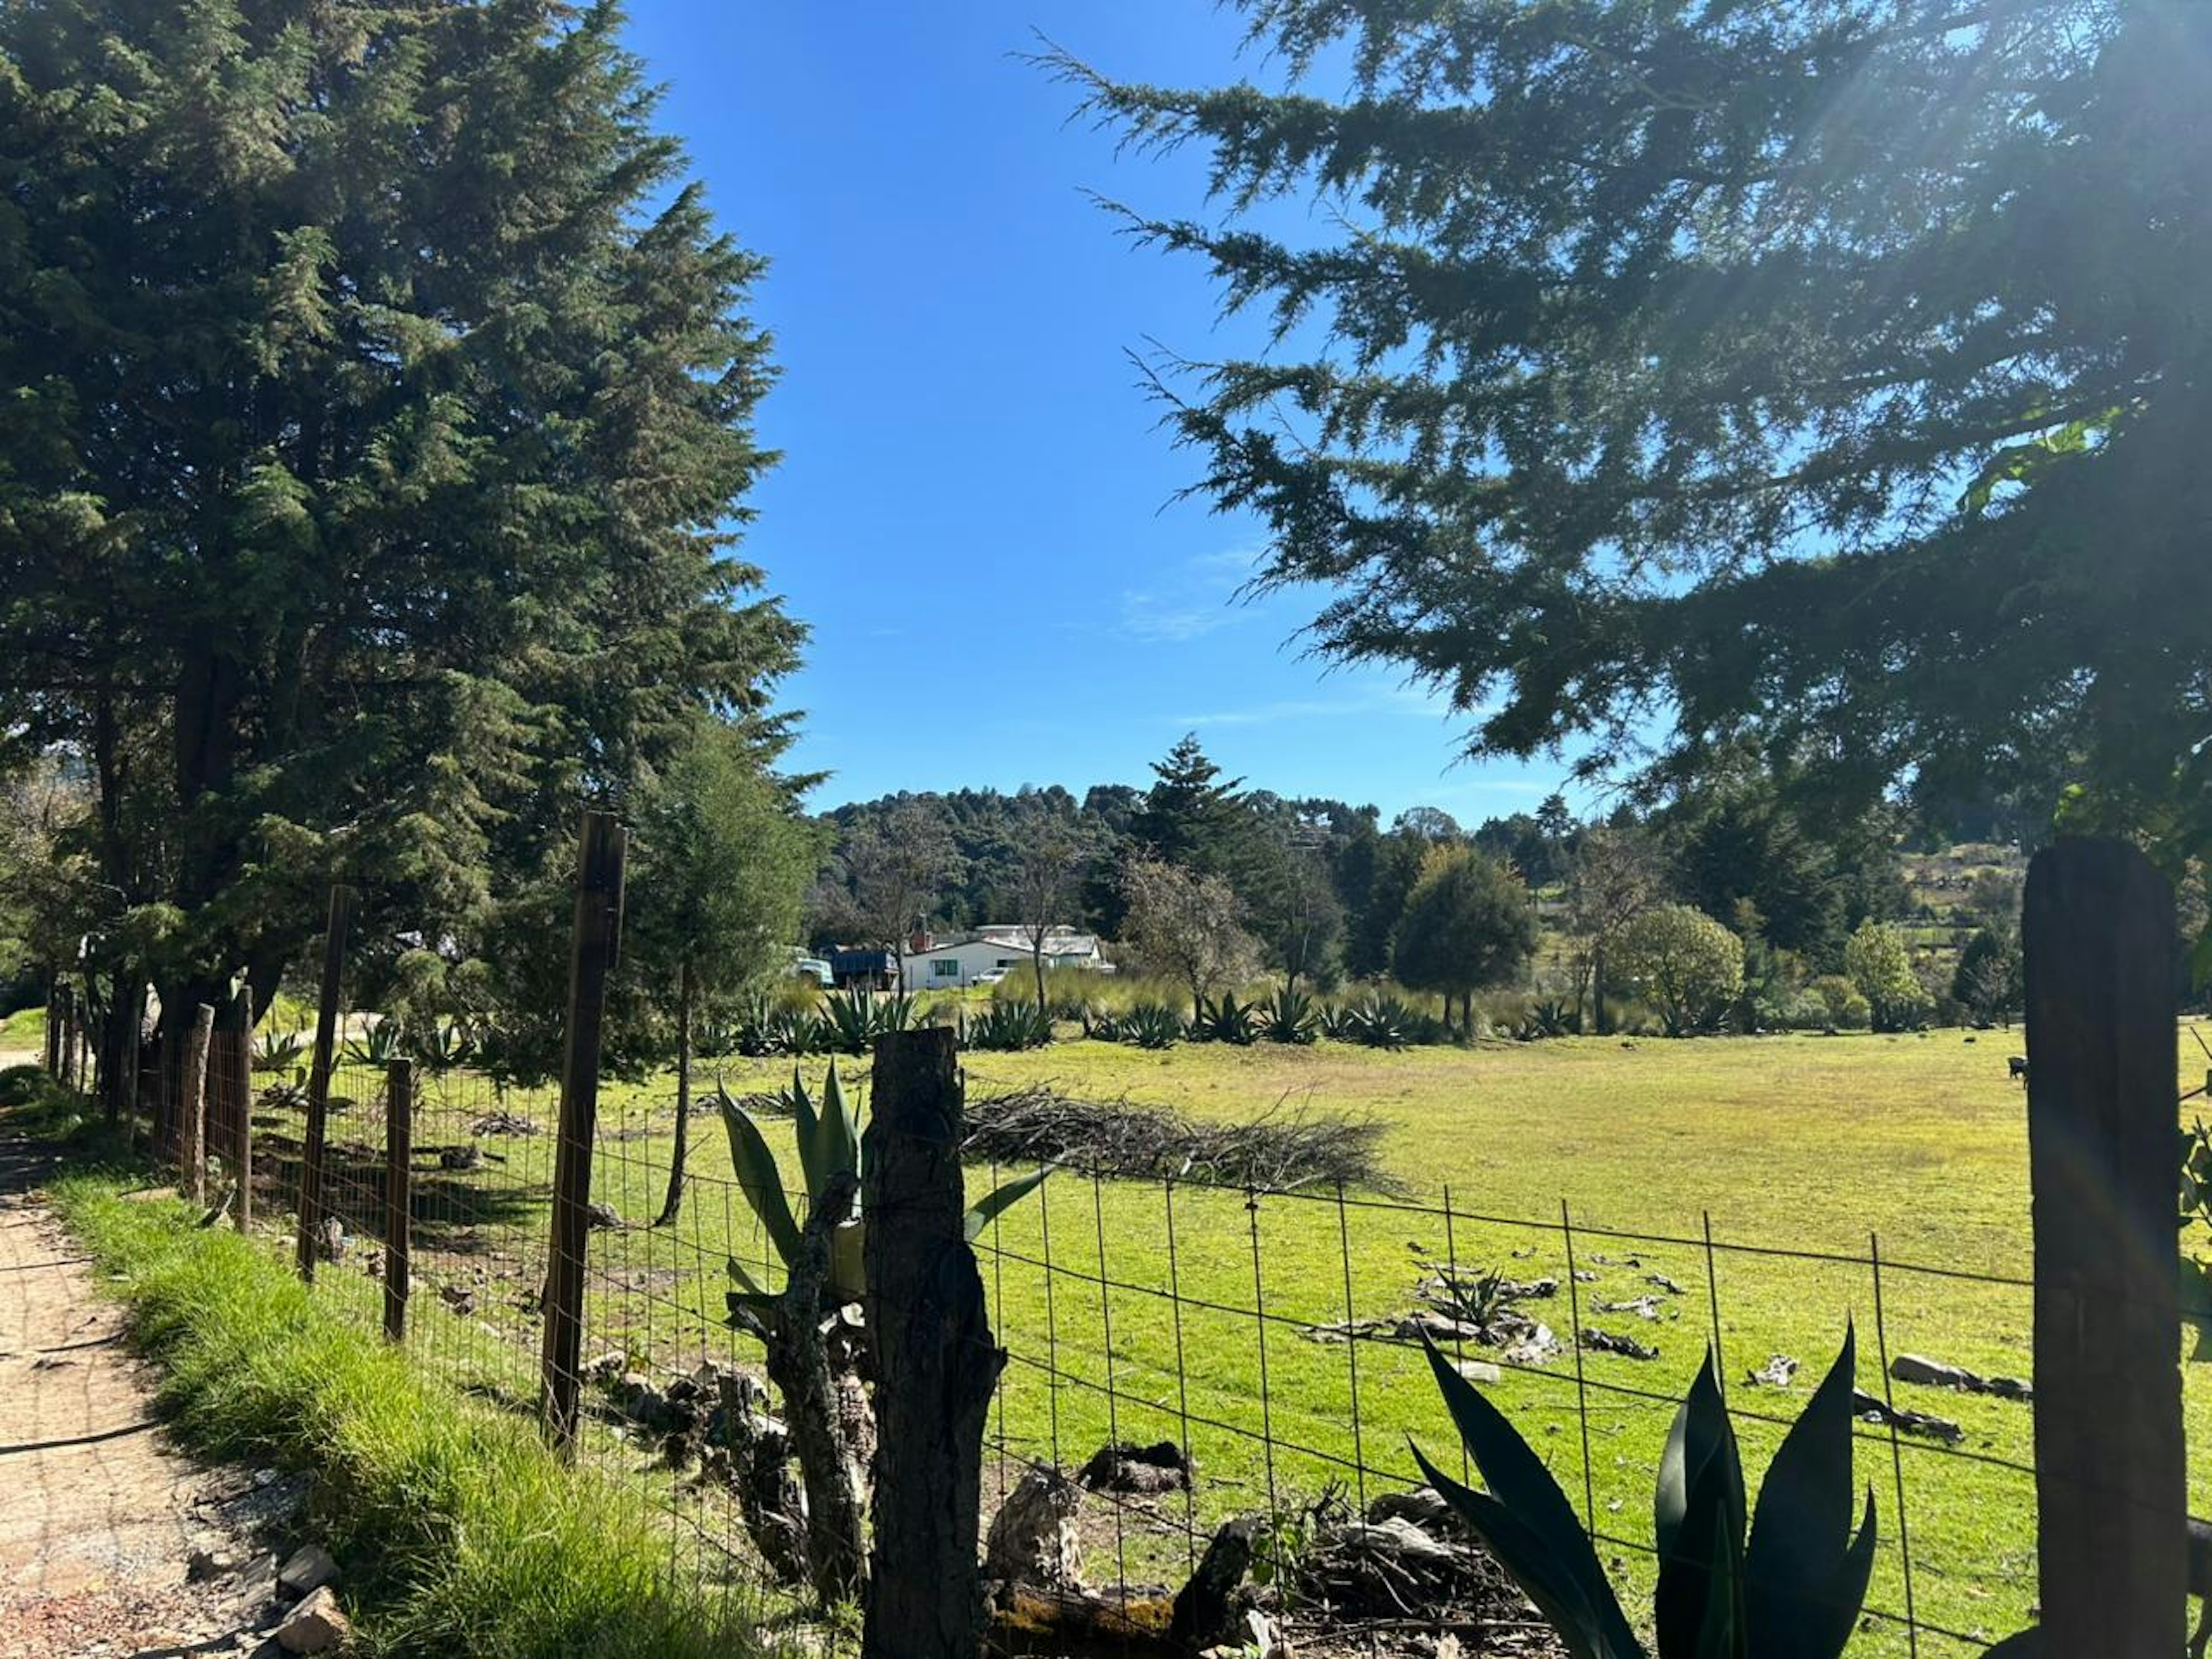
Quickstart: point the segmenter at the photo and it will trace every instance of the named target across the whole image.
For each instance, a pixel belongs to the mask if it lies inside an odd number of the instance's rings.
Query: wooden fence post
[[[255,1017],[255,1002],[251,984],[242,986],[238,996],[239,1020],[233,1048],[228,1054],[227,1097],[231,1100],[234,1116],[227,1124],[230,1134],[228,1154],[236,1185],[236,1197],[234,1215],[235,1228],[240,1233],[250,1231],[252,1218],[252,1072]]]
[[[866,1318],[875,1360],[878,1447],[871,1569],[866,1588],[862,1659],[976,1659],[986,1619],[977,1553],[982,1443],[988,1404],[1006,1358],[991,1334],[981,1278],[963,1231],[963,1095],[955,1032],[937,1027],[887,1035],[877,1039],[864,1157]]]
[[[145,984],[134,968],[128,975],[118,975],[117,989],[118,1004],[113,1017],[115,1064],[109,1092],[109,1118],[111,1124],[119,1120],[125,1125],[131,1144],[136,1145],[141,1088],[140,1075],[146,1001]]]
[[[42,1062],[49,1075],[58,1081],[60,1073],[60,1018],[63,988],[58,979],[50,979],[45,1006],[45,1026]]]
[[[71,987],[64,983],[58,988],[56,998],[49,1011],[49,1025],[53,1027],[57,1059],[55,1071],[59,1081],[65,1086],[74,1086],[76,1052],[73,1025],[75,994]]]
[[[2187,1587],[2185,1480],[2180,1382],[2177,1190],[2176,917],[2172,890],[2136,849],[2115,841],[2063,841],[2035,856],[2027,880],[2024,922],[2035,1280],[2034,1365],[2041,1653],[2164,1659],[2182,1650]]]
[[[386,1090],[384,1285],[384,1327],[386,1338],[396,1343],[404,1341],[407,1306],[410,1286],[411,1218],[411,1145],[413,1085],[411,1061],[403,1056],[388,1061]]]
[[[210,1005],[200,1004],[187,1038],[185,1063],[182,1139],[179,1158],[185,1187],[195,1204],[206,1202],[205,1170],[207,1110],[206,1082],[215,1011]]]
[[[336,1042],[343,962],[352,912],[352,893],[343,885],[334,885],[331,890],[319,996],[317,1024],[310,1075],[298,1211],[297,1267],[304,1279],[313,1279],[322,1218],[322,1182],[331,1075]]]
[[[545,1316],[542,1363],[541,1422],[550,1440],[564,1452],[572,1450],[578,1419],[580,1350],[599,1058],[606,983],[619,949],[627,834],[611,814],[586,810],[582,818],[552,1212],[550,1251],[544,1304]]]

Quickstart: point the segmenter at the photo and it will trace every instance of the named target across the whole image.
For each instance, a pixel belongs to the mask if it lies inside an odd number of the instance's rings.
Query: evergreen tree
[[[1130,826],[1131,836],[1146,854],[1157,860],[1232,877],[1243,860],[1249,842],[1249,814],[1238,793],[1243,779],[1224,779],[1219,767],[1206,756],[1194,733],[1187,735],[1152,769],[1155,777],[1142,810]]]
[[[1450,1028],[1453,996],[1461,1000],[1462,1034],[1473,1035],[1472,994],[1478,990],[1508,982],[1523,969],[1535,949],[1537,927],[1527,885],[1510,869],[1468,846],[1442,844],[1431,849],[1405,907],[1394,943],[1393,969],[1399,981],[1415,989],[1439,992],[1444,998],[1446,1027]]]
[[[2194,0],[1834,0],[1745,6],[1674,0],[1241,0],[1289,85],[1188,91],[1118,83],[1060,57],[1087,109],[1139,146],[1203,152],[1219,214],[1139,222],[1152,242],[1206,264],[1231,307],[1270,312],[1289,349],[1162,374],[1173,424],[1204,459],[1203,493],[1269,526],[1263,585],[1326,584],[1316,643],[1330,657],[1408,668],[1479,717],[1472,749],[1520,756],[1577,744],[1592,771],[1634,762],[1666,710],[1678,755],[1753,730],[1772,758],[1807,759],[1838,797],[1869,802],[1904,775],[1928,803],[2025,782],[2083,785],[2076,819],[2212,845],[2212,752],[2200,748],[2212,699],[2212,561],[2201,556],[2212,480],[2200,457],[2212,413],[2212,319],[2200,300],[2212,253],[2203,66],[2212,58],[2212,8]],[[1285,217],[1274,198],[1310,189],[1327,210]]]
[[[564,872],[579,794],[616,801],[708,710],[766,738],[769,695],[800,637],[731,547],[763,454],[749,423],[770,375],[766,341],[742,309],[760,262],[715,231],[676,145],[650,128],[653,104],[611,5],[260,0],[53,0],[0,9],[0,170],[9,205],[0,268],[0,746],[70,750],[96,784],[104,933],[149,939],[166,1009],[191,1010],[241,966],[265,989],[319,928],[321,886],[341,875],[363,885],[363,936],[470,939],[499,899]]]

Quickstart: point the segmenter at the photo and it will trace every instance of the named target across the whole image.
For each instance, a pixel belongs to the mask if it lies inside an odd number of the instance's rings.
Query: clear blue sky
[[[762,436],[787,457],[762,489],[746,551],[814,633],[806,667],[789,691],[807,718],[795,765],[833,773],[817,805],[905,789],[1148,780],[1147,764],[1192,729],[1221,764],[1262,787],[1403,807],[1434,804],[1468,821],[1534,806],[1565,768],[1457,763],[1456,723],[1389,672],[1325,670],[1293,637],[1323,596],[1310,591],[1237,603],[1260,539],[1256,527],[1173,496],[1195,477],[1198,457],[1171,447],[1126,354],[1151,340],[1195,358],[1254,343],[1252,325],[1220,325],[1203,268],[1130,245],[1086,191],[1176,214],[1201,207],[1201,158],[1115,156],[1111,137],[1067,119],[1076,94],[1018,57],[1042,33],[1092,64],[1127,78],[1195,85],[1237,75],[1239,19],[1194,0],[962,0],[957,5],[856,8],[703,0],[634,0],[630,40],[668,91],[660,119],[684,139],[721,222],[773,262],[755,311],[775,334],[783,380],[761,411]]]

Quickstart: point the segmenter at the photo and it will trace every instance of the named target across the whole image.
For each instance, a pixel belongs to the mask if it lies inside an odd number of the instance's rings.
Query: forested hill
[[[1124,917],[1122,872],[1131,860],[1146,856],[1224,877],[1264,951],[1278,960],[1326,940],[1317,968],[1358,977],[1387,972],[1393,931],[1425,858],[1437,846],[1468,844],[1513,871],[1553,908],[1571,902],[1595,854],[1632,860],[1654,889],[1822,969],[1840,961],[1844,941],[1863,920],[1902,917],[1916,908],[1905,881],[1904,822],[1882,811],[1842,822],[1790,803],[1785,787],[1757,769],[1710,781],[1646,812],[1622,807],[1606,817],[1599,836],[1555,794],[1534,808],[1464,825],[1437,808],[1415,808],[1386,822],[1376,807],[1330,798],[1289,798],[1222,774],[1192,738],[1157,763],[1149,785],[1095,784],[1079,795],[1063,787],[906,793],[840,805],[823,815],[835,848],[811,899],[809,926],[816,939],[897,937],[920,920],[944,930],[1022,920],[1039,894],[1041,848],[1060,879],[1055,919],[1116,937]]]

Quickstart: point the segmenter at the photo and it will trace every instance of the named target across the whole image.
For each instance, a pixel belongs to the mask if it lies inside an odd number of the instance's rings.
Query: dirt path
[[[166,1447],[153,1424],[148,1379],[122,1348],[118,1308],[96,1294],[87,1265],[58,1224],[31,1194],[45,1168],[35,1149],[12,1137],[0,1138],[0,1659],[97,1655],[108,1659],[257,1651],[273,1587],[273,1567],[246,1542],[250,1529],[299,1506],[300,1492],[272,1477],[204,1468]],[[197,1549],[203,1583],[187,1582]]]

